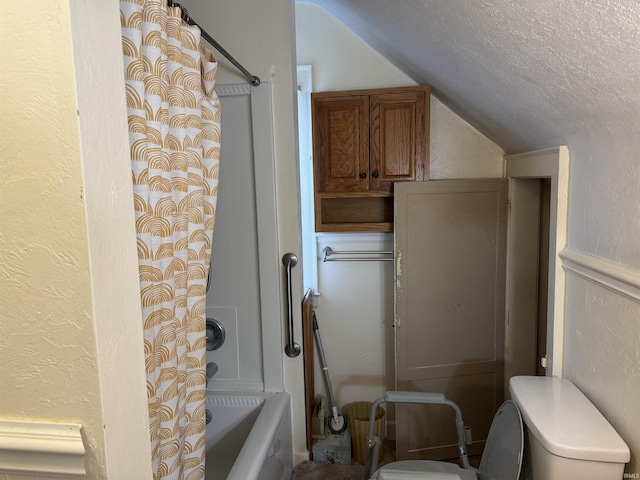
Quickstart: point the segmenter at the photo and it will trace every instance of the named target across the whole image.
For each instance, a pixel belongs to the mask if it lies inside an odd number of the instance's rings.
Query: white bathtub
[[[206,469],[205,480],[289,480],[292,474],[293,464],[291,414],[291,398],[288,392],[272,394],[244,392],[224,392],[207,390],[206,407],[212,415],[212,421],[207,425],[206,435],[207,445],[205,465]]]

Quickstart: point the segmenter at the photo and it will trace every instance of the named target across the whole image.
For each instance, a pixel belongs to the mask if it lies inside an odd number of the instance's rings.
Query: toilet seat
[[[477,480],[476,471],[463,469],[456,464],[452,463],[435,461],[415,460],[408,460],[395,462],[385,465],[376,472],[372,478],[379,480]]]
[[[480,467],[477,471],[462,468],[453,463],[432,461],[414,460],[395,462],[385,465],[376,472],[372,478],[380,480],[518,480],[520,473],[523,454],[524,440],[524,432],[521,414],[515,403],[511,401],[506,401],[501,405],[493,419],[482,456]]]
[[[524,431],[522,419],[519,408],[513,401],[506,401],[501,405],[493,419],[482,456],[477,476],[481,480],[518,480],[520,473],[523,455],[524,441]]]

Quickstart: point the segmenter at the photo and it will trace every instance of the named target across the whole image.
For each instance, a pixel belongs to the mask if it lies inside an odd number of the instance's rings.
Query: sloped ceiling
[[[640,3],[633,0],[307,0],[326,10],[418,83],[431,85],[436,96],[509,153],[519,152],[571,143],[572,139],[625,129],[627,134],[640,134]]]

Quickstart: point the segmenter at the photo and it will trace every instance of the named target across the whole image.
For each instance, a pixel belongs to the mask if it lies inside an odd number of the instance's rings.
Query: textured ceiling
[[[436,96],[509,153],[519,152],[570,143],[571,139],[622,129],[640,132],[640,2],[632,0],[312,0],[306,2],[322,7],[418,83],[431,85]]]

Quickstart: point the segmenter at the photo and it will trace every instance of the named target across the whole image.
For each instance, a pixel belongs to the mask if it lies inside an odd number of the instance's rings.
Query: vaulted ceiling
[[[436,96],[509,153],[519,152],[570,143],[573,139],[622,130],[640,137],[640,2],[627,0],[305,0],[322,7],[418,83],[431,85]]]

